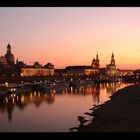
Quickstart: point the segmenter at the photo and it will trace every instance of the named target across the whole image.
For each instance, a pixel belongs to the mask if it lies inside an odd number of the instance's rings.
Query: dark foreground
[[[87,113],[87,115],[89,115],[93,116],[93,120],[89,124],[85,125],[81,122],[81,124],[78,128],[78,132],[140,132],[140,85],[133,85],[117,91],[111,98],[112,99],[106,102],[106,103],[101,105],[97,107],[94,107],[90,110],[94,111],[91,113]]]

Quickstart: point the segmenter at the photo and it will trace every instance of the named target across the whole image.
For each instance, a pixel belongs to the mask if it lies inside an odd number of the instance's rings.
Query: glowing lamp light
[[[56,90],[53,90],[53,93],[56,93]]]
[[[11,88],[10,91],[16,91],[16,89],[15,88]]]
[[[5,86],[8,87],[8,82],[7,83],[6,81]]]

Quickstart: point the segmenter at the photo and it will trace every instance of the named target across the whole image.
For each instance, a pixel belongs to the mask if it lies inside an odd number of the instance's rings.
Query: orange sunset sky
[[[100,67],[104,67],[110,62],[112,51],[114,52],[117,68],[124,69],[136,69],[140,68],[140,7],[74,7],[0,7],[0,57],[6,53],[6,47],[9,42],[12,48],[12,52],[16,59],[23,60],[27,64],[31,64],[36,61],[40,61],[39,62],[44,65],[48,62],[54,63],[55,68],[64,68],[69,65],[90,65],[92,60],[96,55],[98,51],[100,62]]]

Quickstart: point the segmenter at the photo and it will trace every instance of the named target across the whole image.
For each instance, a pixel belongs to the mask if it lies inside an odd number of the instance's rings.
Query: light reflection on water
[[[119,83],[107,83],[97,84],[79,87],[80,88],[67,88],[58,92],[57,90],[52,90],[49,92],[44,93],[38,92],[37,91],[25,94],[15,95],[17,94],[12,94],[4,97],[0,97],[0,131],[3,132],[20,132],[18,131],[27,132],[68,132],[68,129],[74,126],[78,126],[79,125],[79,121],[77,120],[77,116],[82,115],[82,117],[84,112],[88,112],[90,108],[94,105],[98,105],[110,99],[108,98],[119,89],[134,84],[132,83],[123,83],[117,82]]]

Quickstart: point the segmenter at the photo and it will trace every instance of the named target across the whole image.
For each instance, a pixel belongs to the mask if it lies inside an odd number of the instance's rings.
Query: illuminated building
[[[111,63],[107,65],[106,66],[106,70],[108,77],[113,77],[117,76],[118,73],[116,67],[115,63],[114,54],[112,53],[111,59]]]
[[[119,70],[119,76],[130,76],[134,75],[134,71],[132,70]]]
[[[91,66],[84,66],[86,65],[82,66],[69,66],[65,68],[66,74],[69,75],[89,75],[98,74],[100,69],[99,61],[98,54],[96,55],[96,59],[93,59],[92,62]]]
[[[95,73],[99,73],[100,67],[99,62],[98,53],[96,56],[96,60],[95,57],[92,61],[92,62],[91,66],[93,70],[94,68]]]
[[[20,73],[21,71],[21,76],[50,76],[54,75],[54,65],[50,63],[46,64],[43,68],[39,63],[40,62],[34,62],[36,63],[32,66],[28,66],[22,67]]]
[[[7,51],[5,55],[6,56],[1,56],[0,59],[0,76],[16,76],[14,75],[19,76],[43,76],[54,75],[54,65],[50,63],[48,63],[44,66],[42,66],[37,62],[34,63],[34,65],[27,65],[23,63],[25,62],[21,61],[18,61],[18,58],[16,61],[16,65],[15,62],[14,56],[11,51],[11,46],[9,43],[7,46]]]

